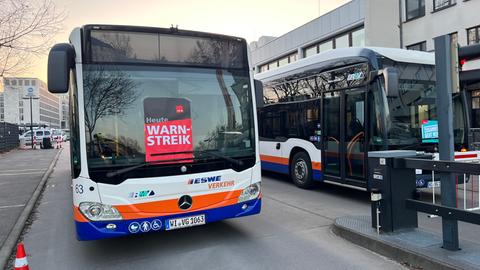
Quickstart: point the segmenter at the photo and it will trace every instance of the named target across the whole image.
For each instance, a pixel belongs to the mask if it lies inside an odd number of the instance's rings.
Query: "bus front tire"
[[[295,185],[301,188],[308,189],[312,188],[314,186],[314,182],[312,176],[312,166],[310,158],[308,154],[304,152],[299,152],[294,154],[290,168],[290,174],[291,178]]]

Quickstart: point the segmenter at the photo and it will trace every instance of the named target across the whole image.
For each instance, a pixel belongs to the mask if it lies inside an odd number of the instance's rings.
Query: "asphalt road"
[[[16,150],[6,153],[0,154],[0,247],[4,242],[25,206],[31,197],[39,182],[55,156],[58,150],[56,149],[50,149],[46,150]]]
[[[264,196],[263,212],[259,215],[229,220],[181,230],[138,235],[130,237],[89,242],[80,242],[75,239],[71,208],[71,192],[69,186],[69,170],[68,151],[63,151],[55,169],[46,187],[45,193],[34,216],[34,221],[24,238],[30,269],[222,269],[403,269],[401,265],[343,240],[332,233],[330,227],[335,217],[354,214],[366,214],[369,210],[366,193],[330,186],[311,191],[298,189],[282,177],[265,176],[263,184]]]

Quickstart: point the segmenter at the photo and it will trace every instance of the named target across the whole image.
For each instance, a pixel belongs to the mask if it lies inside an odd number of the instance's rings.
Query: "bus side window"
[[[368,99],[369,103],[369,117],[370,121],[368,121],[369,125],[370,141],[369,146],[370,144],[370,151],[374,151],[383,150],[383,144],[382,136],[380,131],[380,127],[381,115],[379,109],[379,100],[380,96],[378,93],[378,87],[374,93],[370,92],[368,93],[369,97]]]

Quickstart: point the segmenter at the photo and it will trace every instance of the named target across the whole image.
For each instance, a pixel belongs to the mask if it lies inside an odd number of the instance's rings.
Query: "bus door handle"
[[[278,142],[276,145],[276,150],[280,150],[281,146],[280,142],[279,144]]]

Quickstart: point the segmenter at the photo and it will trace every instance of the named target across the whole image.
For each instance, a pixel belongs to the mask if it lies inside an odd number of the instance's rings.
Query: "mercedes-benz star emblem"
[[[180,209],[185,210],[189,209],[192,205],[192,197],[188,195],[183,195],[185,196],[180,197],[178,201],[178,205]]]

